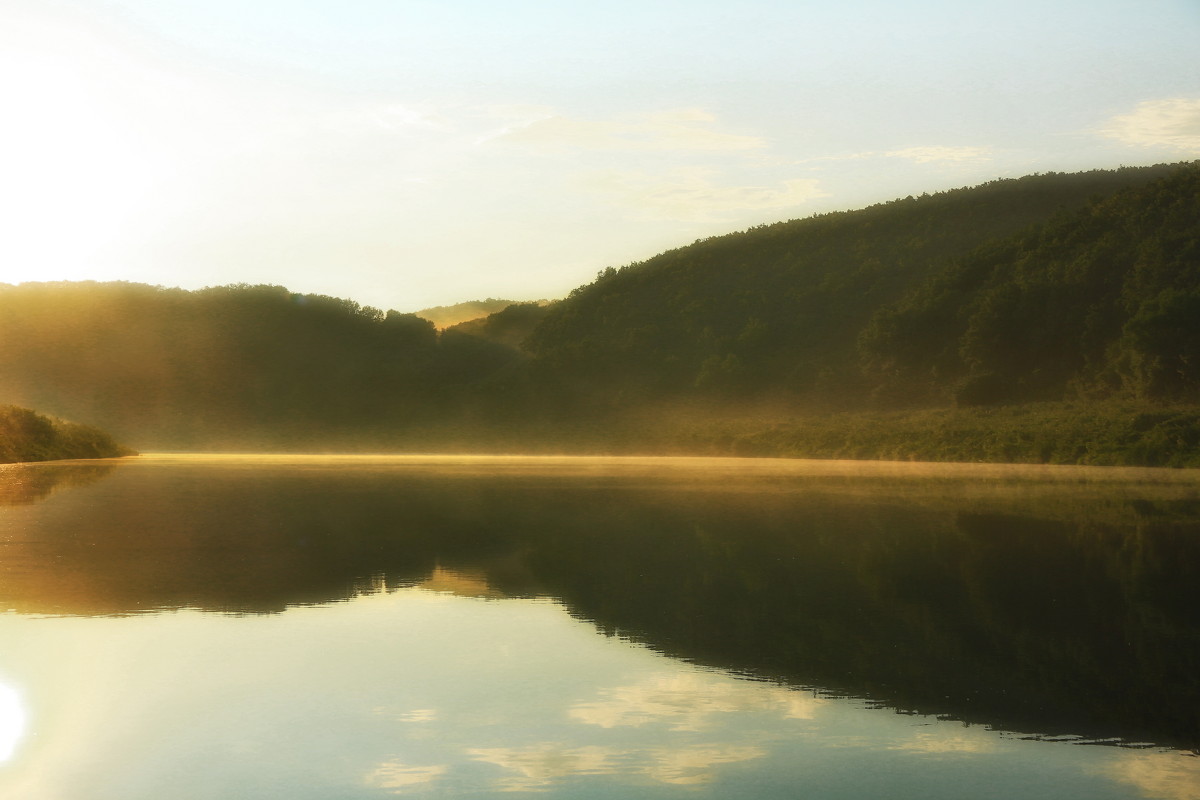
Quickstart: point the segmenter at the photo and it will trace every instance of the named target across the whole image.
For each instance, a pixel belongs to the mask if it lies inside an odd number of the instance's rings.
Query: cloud
[[[713,679],[705,675],[685,674],[656,676],[637,684],[613,688],[602,692],[602,698],[595,701],[578,703],[569,710],[570,717],[581,722],[607,728],[626,726],[638,727],[648,724],[665,724],[675,731],[698,731],[710,727],[714,715],[738,712],[776,712],[790,719],[811,719],[826,701],[792,690],[749,683]]]
[[[383,134],[411,133],[430,131],[449,132],[449,123],[436,112],[420,109],[397,103],[378,103],[345,107],[328,112],[311,127],[317,132],[329,131],[352,135],[379,133]]]
[[[687,152],[742,151],[766,148],[766,141],[759,137],[722,132],[714,127],[716,117],[703,109],[685,108],[646,114],[626,115],[606,120],[581,119],[545,112],[526,122],[510,124],[493,138],[509,143],[526,145],[543,149],[579,149],[599,151],[652,151]]]
[[[991,148],[974,146],[920,146],[882,152],[882,157],[904,159],[913,161],[919,164],[938,162],[950,162],[957,163],[985,161],[991,159]]]
[[[397,761],[390,761],[382,764],[366,778],[369,784],[381,788],[395,790],[395,793],[401,793],[408,788],[430,783],[446,772],[448,768],[443,765],[421,766],[409,766]]]
[[[1132,784],[1146,797],[1161,800],[1200,800],[1200,758],[1173,753],[1153,752],[1127,755],[1106,770],[1110,777],[1122,782]]]
[[[796,163],[837,162],[878,159],[904,159],[918,164],[941,163],[945,162],[960,164],[979,163],[992,160],[992,148],[988,146],[964,146],[926,145],[883,151],[864,151],[848,154],[805,159]]]
[[[643,219],[663,221],[712,222],[729,222],[751,211],[774,211],[798,207],[814,199],[828,196],[815,179],[787,179],[772,185],[722,185],[714,179],[716,170],[704,167],[686,167],[659,173],[613,170],[590,173],[584,181],[594,190],[614,196],[620,204],[638,209]]]
[[[1191,153],[1200,153],[1200,98],[1173,98],[1140,103],[1131,113],[1112,118],[1100,132],[1104,135],[1130,145],[1145,147],[1163,147]]]

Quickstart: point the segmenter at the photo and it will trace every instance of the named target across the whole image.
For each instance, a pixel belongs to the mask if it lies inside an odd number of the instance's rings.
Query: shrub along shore
[[[1177,406],[1148,409],[1141,405],[1047,403],[993,408],[934,409],[917,411],[862,413],[838,413],[779,422],[733,420],[680,432],[679,445],[688,449],[751,456],[923,461],[1101,465],[1105,466],[1200,467],[1200,406]]]
[[[1093,403],[1047,403],[983,408],[979,407],[878,412],[779,413],[771,412],[713,414],[711,409],[680,407],[568,419],[507,420],[507,424],[446,425],[344,442],[345,450],[364,451],[581,455],[718,456],[907,461],[1200,468],[1200,405],[1149,406],[1134,401]]]
[[[92,427],[41,415],[31,410],[14,406],[0,406],[0,463],[9,463],[72,459],[109,458],[131,455],[135,452],[117,443],[106,433]]]

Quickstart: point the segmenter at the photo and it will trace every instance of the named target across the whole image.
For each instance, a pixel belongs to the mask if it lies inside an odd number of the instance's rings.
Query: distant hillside
[[[414,316],[362,307],[352,301],[292,293],[274,286],[227,286],[193,292],[127,283],[29,283],[0,289],[0,399],[70,418],[90,420],[138,447],[274,447],[307,446],[384,432],[399,432],[427,419],[433,410],[452,407],[437,389],[453,371],[439,359],[438,339],[432,323]]]
[[[515,303],[485,317],[460,323],[447,328],[445,333],[471,336],[489,341],[514,350],[523,351],[525,342],[550,312],[550,304],[544,301],[537,301],[525,303]]]
[[[484,300],[467,301],[453,305],[432,307],[415,312],[415,316],[431,321],[439,329],[443,329],[469,321],[483,318],[500,311],[517,301],[489,298]]]
[[[758,227],[744,232],[705,240],[617,270],[611,268],[555,306],[527,342],[543,395],[567,397],[592,408],[629,406],[664,398],[738,399],[776,397],[811,408],[892,407],[919,400],[874,391],[884,383],[880,336],[863,332],[883,325],[878,317],[935,278],[958,269],[979,248],[998,253],[1011,238],[1041,224],[1074,225],[1088,204],[1163,179],[1183,180],[1197,168],[1176,165],[1069,174],[1045,174],[890,202],[865,209]],[[897,339],[886,347],[903,348],[907,341],[920,352],[923,323],[914,321],[912,339]],[[998,317],[993,330],[978,337],[1011,341]],[[867,336],[869,371],[862,368],[859,337]],[[941,331],[932,337],[939,348],[957,348]],[[1115,202],[1135,208],[1143,201],[1136,195]]]
[[[132,455],[133,451],[119,445],[106,433],[88,426],[47,417],[26,409],[13,406],[0,406],[0,463],[33,462],[53,460],[107,458]]]

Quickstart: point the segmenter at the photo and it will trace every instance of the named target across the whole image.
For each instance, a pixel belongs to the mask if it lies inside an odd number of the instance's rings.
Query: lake
[[[151,455],[131,459],[0,466],[0,796],[29,800],[93,800],[541,796],[559,798],[1200,798],[1200,475],[1190,471],[720,459]]]

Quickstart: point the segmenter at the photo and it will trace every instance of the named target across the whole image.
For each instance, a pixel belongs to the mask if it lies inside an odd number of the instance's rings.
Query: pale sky
[[[619,266],[695,240],[767,223],[1036,172],[1111,168],[1200,158],[1200,0],[840,0],[604,0],[441,0],[0,0],[0,280],[126,280],[189,288],[230,283],[270,283],[405,311],[489,296],[519,299],[558,298],[608,266]]]

